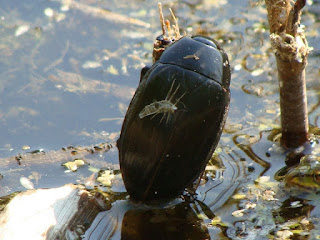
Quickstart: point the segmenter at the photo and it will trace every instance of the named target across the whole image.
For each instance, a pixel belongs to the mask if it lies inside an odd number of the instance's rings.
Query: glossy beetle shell
[[[142,71],[141,81],[127,111],[118,142],[120,165],[123,178],[126,188],[132,199],[146,201],[161,199],[168,199],[178,195],[200,175],[211,157],[219,140],[228,111],[230,95],[229,89],[230,81],[230,69],[226,53],[218,47],[213,40],[202,37],[184,37],[167,47],[157,62],[147,71]]]

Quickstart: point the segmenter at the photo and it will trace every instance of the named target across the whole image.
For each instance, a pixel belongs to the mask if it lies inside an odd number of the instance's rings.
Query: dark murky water
[[[61,153],[60,148],[75,145],[86,146],[103,142],[114,142],[118,136],[126,109],[139,81],[140,68],[151,63],[152,41],[161,33],[156,1],[87,1],[69,6],[58,1],[13,1],[2,3],[0,9],[0,108],[1,124],[0,155],[2,162],[0,166],[0,196],[24,190],[30,182],[37,188],[57,187],[67,183],[85,183],[88,177],[96,171],[85,165],[76,172],[65,173],[62,163],[73,160],[73,155]],[[181,30],[191,34],[206,34],[219,40],[229,56],[232,68],[231,101],[226,128],[219,145],[216,158],[223,162],[224,170],[207,170],[208,180],[198,188],[198,203],[181,212],[180,220],[189,212],[189,222],[179,224],[187,231],[189,224],[194,223],[195,228],[186,233],[192,239],[196,239],[193,234],[198,233],[202,238],[221,239],[225,237],[236,239],[268,239],[268,235],[285,231],[282,222],[302,220],[297,216],[290,216],[286,212],[291,202],[298,201],[303,205],[294,209],[303,216],[307,216],[305,209],[309,209],[311,223],[299,227],[305,231],[315,225],[311,238],[318,236],[320,211],[316,206],[319,200],[316,194],[293,197],[273,180],[274,173],[284,166],[285,154],[277,144],[269,140],[270,131],[279,127],[278,87],[274,57],[269,44],[269,33],[264,2],[247,0],[217,1],[163,2],[165,17],[169,18],[168,6],[172,8],[178,18]],[[310,123],[319,127],[319,88],[320,41],[319,37],[320,1],[308,1],[302,18],[309,44],[314,49],[309,56],[307,71],[308,102]],[[118,169],[117,148],[113,148],[107,152],[96,152],[82,157],[93,167]],[[136,215],[144,219],[151,214],[148,210],[132,213],[135,208],[124,200],[114,203],[111,216],[118,215],[119,225],[123,221],[132,222],[131,217]],[[43,149],[53,155],[40,158],[38,164],[25,161],[20,166],[14,156],[37,149]],[[96,11],[101,7],[119,15],[110,18]],[[110,191],[123,193],[124,189],[119,179],[118,184],[114,184]],[[103,236],[109,236],[108,231],[117,230],[112,239],[119,239],[120,229],[111,227]],[[129,225],[129,232],[138,227]],[[27,183],[21,184],[21,178],[26,179]],[[55,156],[59,156],[59,162],[54,162]],[[24,150],[27,144],[31,149]]]

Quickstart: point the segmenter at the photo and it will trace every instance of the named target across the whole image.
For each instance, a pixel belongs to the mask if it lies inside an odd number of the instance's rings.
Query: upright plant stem
[[[267,7],[270,30],[270,38],[272,46],[274,50],[277,64],[280,92],[281,123],[282,133],[281,143],[284,147],[293,148],[300,146],[309,140],[308,129],[308,119],[307,102],[305,82],[305,67],[307,64],[307,56],[310,50],[302,28],[300,26],[300,20],[301,10],[304,6],[306,0],[297,0],[295,4],[291,5],[291,0],[265,0]]]

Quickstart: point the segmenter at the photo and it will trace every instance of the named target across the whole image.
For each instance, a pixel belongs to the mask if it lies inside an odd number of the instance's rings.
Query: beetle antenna
[[[169,12],[170,11],[175,24],[172,26],[174,30],[177,40],[178,39],[181,37],[179,29],[178,21],[173,12],[171,8],[169,8]]]
[[[163,34],[164,35],[166,34],[165,25],[164,17],[163,14],[162,10],[162,6],[161,2],[158,2],[158,6],[160,18],[161,25]]]
[[[168,20],[166,20],[165,23],[168,30],[168,36],[170,40],[171,38],[171,30],[170,21]]]

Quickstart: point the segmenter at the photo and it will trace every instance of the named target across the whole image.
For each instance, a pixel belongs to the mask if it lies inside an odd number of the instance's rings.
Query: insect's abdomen
[[[224,123],[229,101],[229,89],[221,86],[221,84],[195,71],[171,64],[163,64],[158,62],[150,69],[142,80],[131,102],[124,121],[118,145],[121,171],[125,185],[132,199],[139,200],[146,200],[165,199],[174,197],[183,192],[186,186],[194,181],[204,169],[214,150],[220,137]],[[162,111],[141,118],[141,113],[145,107],[155,102],[167,99],[177,108],[169,112]]]

